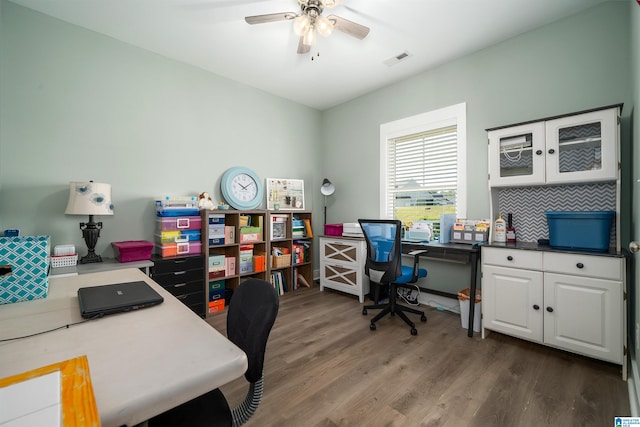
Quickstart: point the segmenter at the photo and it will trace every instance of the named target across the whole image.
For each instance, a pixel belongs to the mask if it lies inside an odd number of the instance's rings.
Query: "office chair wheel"
[[[375,323],[370,323],[370,330],[376,330],[376,326]]]
[[[427,320],[426,314],[425,316],[424,314],[422,315],[420,320],[423,322],[426,322]]]
[[[363,308],[362,313],[363,317],[365,315],[367,315],[367,309],[365,308]]]
[[[416,336],[418,332],[416,328],[412,328],[411,331],[411,335]]]

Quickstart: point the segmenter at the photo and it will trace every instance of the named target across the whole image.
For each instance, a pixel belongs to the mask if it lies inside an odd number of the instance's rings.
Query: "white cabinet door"
[[[482,288],[483,298],[482,303],[483,327],[492,330],[532,341],[542,342],[543,336],[543,311],[543,273],[538,271],[524,270],[486,265],[482,266]]]
[[[623,349],[623,282],[550,273],[544,273],[544,342],[549,345],[616,363],[622,363]]]
[[[545,131],[544,122],[538,122],[529,124],[494,130],[488,133],[489,141],[489,183],[491,187],[526,185],[545,184],[545,166],[544,162],[545,152]]]
[[[588,113],[555,119],[546,122],[546,183],[579,183],[587,181],[597,181],[616,180],[618,176],[618,157],[617,153],[618,141],[618,108],[612,108]]]

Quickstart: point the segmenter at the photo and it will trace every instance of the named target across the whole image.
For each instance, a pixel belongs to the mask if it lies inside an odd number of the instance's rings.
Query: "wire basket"
[[[283,254],[285,255],[273,256],[272,257],[272,268],[279,268],[286,267],[291,265],[291,254]]]
[[[77,264],[78,254],[72,254],[74,255],[58,256],[50,256],[51,265],[53,268],[73,266]]]

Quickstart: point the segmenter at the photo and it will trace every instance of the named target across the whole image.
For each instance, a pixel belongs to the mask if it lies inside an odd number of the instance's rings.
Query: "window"
[[[381,125],[380,139],[381,157],[381,217],[399,219],[406,227],[417,221],[425,222],[433,226],[435,239],[439,236],[440,214],[454,214],[463,219],[466,215],[466,154],[466,104],[463,103]]]

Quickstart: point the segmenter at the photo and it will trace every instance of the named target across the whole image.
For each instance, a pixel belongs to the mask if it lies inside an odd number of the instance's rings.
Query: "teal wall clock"
[[[254,209],[259,206],[262,201],[264,193],[262,180],[251,170],[244,167],[233,167],[224,172],[221,182],[221,192],[227,203],[234,208],[240,210],[245,210]]]

